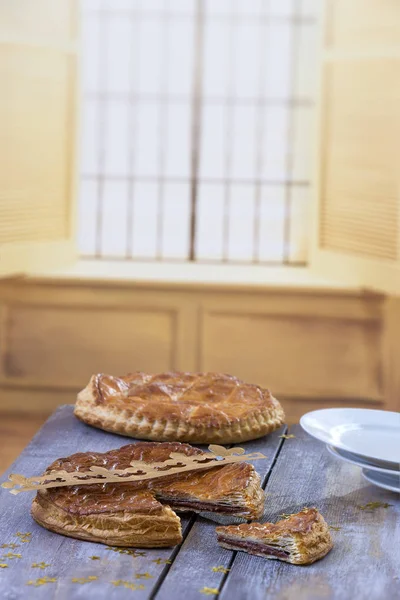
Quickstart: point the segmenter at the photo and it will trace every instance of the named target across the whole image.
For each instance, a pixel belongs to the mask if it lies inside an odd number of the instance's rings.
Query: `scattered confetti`
[[[98,579],[98,576],[87,576],[89,577],[73,578],[71,579],[72,583],[85,584],[94,581]]]
[[[200,593],[201,593],[205,595],[217,595],[219,594],[219,590],[216,588],[203,587],[200,591],[199,589]]]
[[[115,547],[110,546],[112,547],[107,547],[107,550],[110,550],[117,553],[125,555],[130,555],[134,557],[146,556],[146,552],[141,552],[134,549]]]
[[[379,508],[387,508],[393,505],[387,503],[376,501],[378,502],[370,502],[364,505],[360,505],[356,506],[361,510],[373,510]]]
[[[287,439],[291,439],[297,437],[293,434],[284,434],[278,437],[281,437],[279,438]]]
[[[56,578],[42,577],[44,578],[39,578],[35,580],[32,580],[28,581],[26,585],[32,585],[36,587],[50,583],[54,583],[58,581],[57,580]]]
[[[341,527],[333,526],[329,526],[329,529],[336,531],[340,531],[341,529]]]
[[[2,557],[3,559],[6,558],[13,559],[18,558],[18,559],[22,558],[22,556],[21,554],[11,553],[13,552],[9,552]]]
[[[158,559],[153,560],[152,562],[156,564],[161,565],[172,564],[172,561],[167,559],[158,558]]]
[[[92,560],[100,560],[100,557],[98,556],[90,556],[89,558]]]
[[[0,548],[4,549],[7,548],[11,549],[15,549],[21,546],[17,545],[19,544],[12,543],[8,543],[10,544],[5,543],[0,546]]]
[[[31,532],[21,533],[22,532],[17,532],[15,535],[19,538],[20,542],[25,543],[30,543],[31,539]]]
[[[150,579],[154,577],[149,573],[147,571],[146,573],[136,574],[135,577],[137,579]]]
[[[144,590],[145,586],[142,584],[136,584],[136,583],[123,580],[116,580],[111,582],[114,586],[118,587],[122,587],[136,591],[137,590]]]
[[[52,565],[48,564],[44,563],[46,562],[41,562],[39,563],[34,563],[30,566],[33,568],[38,568],[43,570],[44,569]]]
[[[227,573],[231,570],[222,566],[215,566],[211,568],[213,572],[218,572],[226,574]]]
[[[0,568],[8,568],[8,564],[4,563],[0,563]]]

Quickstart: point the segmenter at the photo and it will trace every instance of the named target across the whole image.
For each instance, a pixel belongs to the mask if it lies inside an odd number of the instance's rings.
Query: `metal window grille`
[[[311,130],[314,113],[313,97],[315,88],[317,11],[320,0],[83,0],[82,23],[83,45],[82,91],[83,95],[80,198],[79,203],[79,242],[82,256],[96,259],[185,261],[304,265],[307,261],[307,212],[309,199]]]

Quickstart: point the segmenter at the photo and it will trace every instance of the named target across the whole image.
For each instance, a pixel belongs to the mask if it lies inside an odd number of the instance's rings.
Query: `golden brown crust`
[[[262,524],[258,523],[244,524],[236,526],[225,526],[216,528],[218,542],[222,547],[239,550],[244,550],[252,554],[273,559],[277,559],[294,564],[310,564],[326,555],[332,549],[333,545],[328,526],[323,517],[316,508],[308,508],[274,524],[270,523]]]
[[[258,386],[245,383],[233,376],[215,373],[169,373],[151,375],[139,372],[122,377],[117,377],[101,374],[94,375],[86,388],[79,393],[75,407],[75,415],[86,423],[105,430],[142,439],[161,441],[183,441],[195,443],[237,443],[257,438],[272,432],[283,424],[285,417],[282,407],[269,391]]]
[[[245,463],[235,463],[200,472],[180,474],[158,480],[139,482],[100,484],[54,488],[39,491],[32,505],[32,514],[36,521],[50,530],[77,538],[124,546],[157,547],[175,545],[181,541],[180,520],[171,509],[200,512],[207,511],[247,518],[258,518],[263,510],[264,495],[260,485],[260,479],[253,466]],[[201,453],[201,451],[186,444],[172,443],[141,442],[104,453],[93,452],[79,453],[55,461],[47,468],[46,473],[59,470],[72,471],[86,471],[91,466],[121,469],[127,468],[132,460],[143,460],[147,462],[159,462],[168,458],[172,452],[181,452],[188,456]]]
[[[65,510],[57,503],[53,502],[47,489],[38,493],[32,505],[31,514],[38,523],[47,529],[67,536],[88,541],[102,543],[108,545],[135,547],[169,547],[178,544],[182,541],[181,523],[177,515],[167,506],[163,506],[158,503],[158,509],[150,513],[146,508],[142,511],[140,505],[145,503],[138,493],[137,511],[121,511],[116,503],[108,513],[74,514]],[[157,501],[148,493],[150,502],[154,505]]]

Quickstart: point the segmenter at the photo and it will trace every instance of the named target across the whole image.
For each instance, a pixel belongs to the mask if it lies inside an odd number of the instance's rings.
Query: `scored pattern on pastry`
[[[229,444],[252,440],[272,432],[283,424],[285,417],[281,405],[268,390],[255,385],[246,383],[233,376],[216,373],[167,373],[152,375],[140,372],[119,377],[102,374],[93,375],[87,387],[79,393],[74,412],[79,419],[93,426],[124,435],[157,441],[181,441],[205,444],[214,443]]]
[[[190,456],[177,452],[171,452],[168,458],[161,462],[146,463],[139,460],[132,460],[129,467],[125,469],[110,469],[100,466],[90,466],[87,471],[68,472],[64,470],[55,471],[45,475],[28,477],[20,474],[10,474],[7,482],[2,483],[1,487],[9,489],[11,494],[15,495],[21,492],[28,491],[79,485],[79,486],[96,484],[136,482],[168,477],[176,474],[201,470],[206,470],[225,465],[251,460],[256,460],[266,458],[261,452],[246,454],[244,449],[239,447],[229,449],[216,445],[209,445],[209,453],[202,453],[198,455]]]

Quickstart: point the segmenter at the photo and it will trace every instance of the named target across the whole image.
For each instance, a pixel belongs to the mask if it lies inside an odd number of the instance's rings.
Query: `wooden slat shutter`
[[[312,254],[312,266],[320,272],[388,293],[400,294],[400,3],[396,0],[334,0],[327,3],[325,18],[321,88],[315,208],[315,223]]]
[[[77,101],[77,42],[78,6],[74,0],[13,0],[0,4],[0,165],[0,276],[59,266],[73,260],[75,256],[75,217]]]

